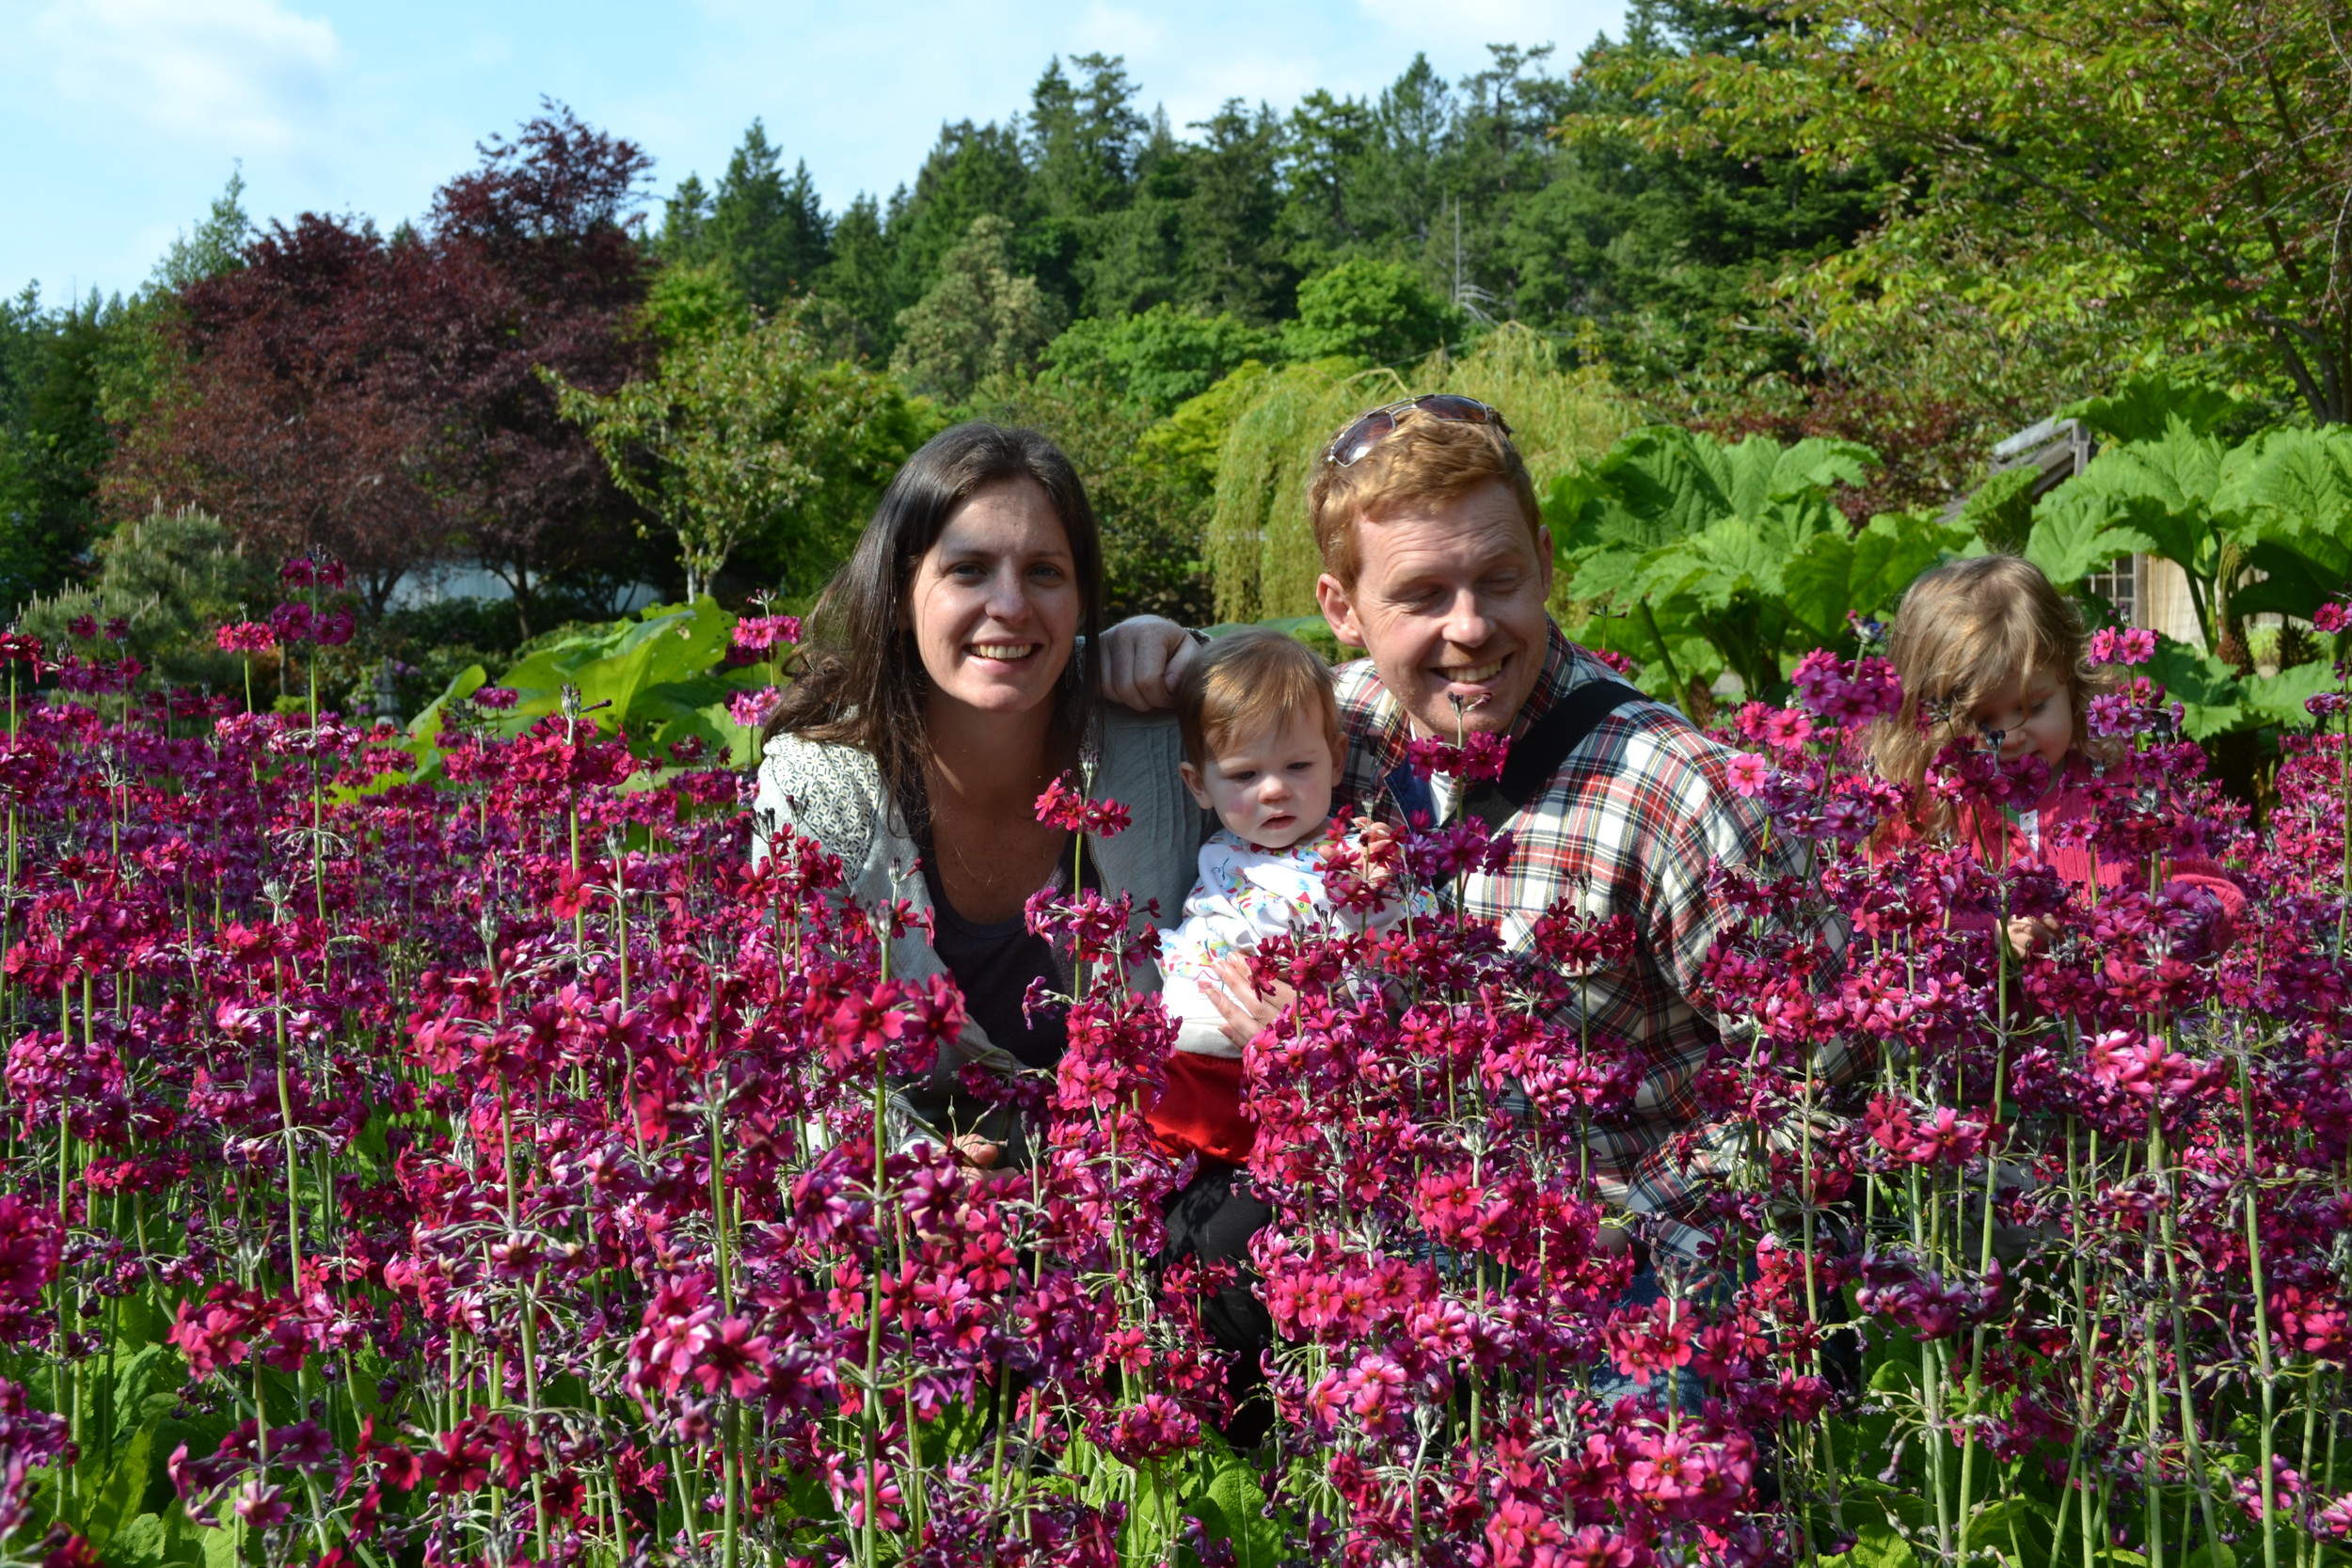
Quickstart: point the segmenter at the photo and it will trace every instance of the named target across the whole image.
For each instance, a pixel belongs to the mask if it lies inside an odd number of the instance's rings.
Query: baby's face
[[[1253,845],[1271,849],[1288,848],[1318,832],[1329,815],[1338,768],[1321,714],[1310,709],[1295,712],[1252,735],[1229,736],[1203,771],[1187,762],[1181,766],[1185,784],[1200,805],[1215,812],[1226,828]]]

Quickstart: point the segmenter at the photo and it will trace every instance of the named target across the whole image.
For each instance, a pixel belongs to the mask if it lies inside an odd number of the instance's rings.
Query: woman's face
[[[1072,657],[1082,607],[1073,559],[1065,531],[1045,492],[1033,481],[1023,479],[987,486],[972,495],[951,515],[935,543],[916,564],[903,611],[935,696],[980,712],[1007,714],[1025,713],[1051,698]]]

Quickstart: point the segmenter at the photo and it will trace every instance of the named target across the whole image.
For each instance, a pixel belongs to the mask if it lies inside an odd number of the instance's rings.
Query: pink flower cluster
[[[1522,851],[1459,819],[1341,847],[1335,889],[1422,884],[1437,911],[1364,934],[1341,922],[1261,944],[1254,973],[1289,1000],[1239,1065],[1256,1144],[1232,1185],[1272,1216],[1235,1260],[1168,1257],[1163,1241],[1203,1173],[1159,1144],[1144,1116],[1169,1075],[1173,1025],[1138,981],[1157,937],[1126,897],[1041,893],[1026,917],[1064,958],[1066,1055],[1049,1070],[982,1068],[955,987],[889,962],[916,911],[852,900],[839,862],[781,829],[756,866],[736,775],[691,758],[667,768],[556,718],[449,738],[438,784],[385,781],[405,755],[384,729],[238,711],[235,702],[30,689],[0,747],[0,1008],[8,1019],[0,1191],[0,1540],[22,1556],[91,1562],[150,1502],[271,1562],[1117,1563],[1186,1560],[1645,1568],[1810,1562],[1864,1543],[1957,1562],[2009,1535],[2057,1560],[2288,1552],[2352,1530],[2352,1479],[2330,1468],[2352,1327],[2340,1239],[2352,1218],[2352,966],[2346,966],[2348,755],[2339,735],[2289,737],[2262,829],[2212,785],[2153,685],[2122,690],[2086,790],[2095,810],[2048,848],[2113,869],[2090,887],[1905,823],[2013,811],[2047,781],[1962,748],[1915,797],[1857,768],[1850,736],[1899,698],[1880,663],[1812,657],[1788,706],[1756,702],[1729,717],[1723,781],[1797,858],[1788,876],[1717,866],[1698,938],[1585,889],[1505,934],[1459,914],[1454,881]],[[1713,1022],[1692,1059],[1668,1063],[1619,997],[1673,983]],[[1057,780],[1039,819],[1098,840],[1127,825],[1125,808]],[[2170,867],[2218,863],[2250,896],[2231,931]],[[1473,781],[1500,770],[1503,749],[1477,739],[1416,760]],[[1239,1300],[1263,1308],[1272,1338],[1237,1354],[1216,1327]]]

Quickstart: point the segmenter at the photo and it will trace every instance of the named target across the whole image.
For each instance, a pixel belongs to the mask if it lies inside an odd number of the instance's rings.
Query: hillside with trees
[[[2254,241],[2216,219],[2203,250],[2127,223],[2132,175],[2097,171],[2015,91],[1999,111],[2035,133],[1999,153],[1936,132],[1993,65],[1988,43],[1898,60],[1829,45],[1863,24],[1832,6],[1785,15],[1689,0],[1638,0],[1622,29],[1567,62],[1549,44],[1493,44],[1486,68],[1449,81],[1418,56],[1376,94],[1224,104],[1203,120],[1175,125],[1112,55],[1048,60],[1015,116],[949,124],[903,183],[828,209],[809,164],[755,117],[723,167],[656,181],[653,152],[552,103],[455,173],[417,218],[247,214],[236,182],[132,296],[50,302],[30,286],[0,311],[0,594],[24,615],[141,577],[126,525],[159,513],[212,518],[238,559],[326,551],[351,564],[361,627],[336,676],[356,686],[389,658],[408,702],[463,665],[650,594],[808,601],[900,457],[945,422],[976,414],[1039,424],[1070,448],[1102,504],[1116,607],[1203,620],[1295,612],[1300,453],[1355,406],[1440,385],[1493,396],[1532,430],[1542,483],[1597,463],[1629,431],[1663,421],[1723,436],[1848,442],[1869,453],[1836,502],[1853,527],[1883,512],[1934,510],[1976,483],[1994,440],[2156,361],[2202,366],[2248,404],[2334,418],[2337,350],[2286,318],[2336,285],[2292,263],[2313,242],[2298,230],[2230,312],[2228,270]],[[2262,173],[2261,150],[2169,164],[2184,202]],[[482,591],[421,607],[406,585],[460,570]],[[2281,60],[2309,40],[2288,30],[2263,41]],[[2192,93],[2195,61],[2181,58],[2169,91]],[[2022,264],[2045,238],[2067,266]],[[2142,173],[2168,159],[2153,143],[2132,152]]]

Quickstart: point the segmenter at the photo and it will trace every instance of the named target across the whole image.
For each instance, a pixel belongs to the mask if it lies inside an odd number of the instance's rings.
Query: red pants
[[[1256,1125],[1240,1112],[1242,1063],[1238,1058],[1210,1056],[1173,1051],[1166,1061],[1166,1087],[1146,1118],[1163,1144],[1180,1156],[1190,1150],[1237,1166],[1248,1163]]]

